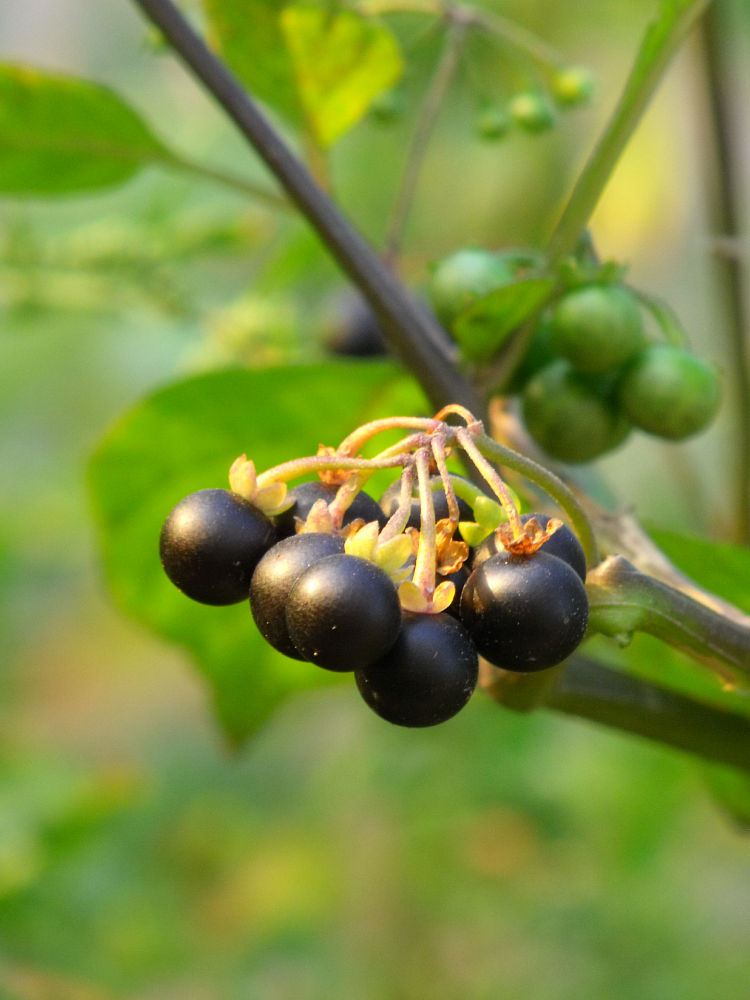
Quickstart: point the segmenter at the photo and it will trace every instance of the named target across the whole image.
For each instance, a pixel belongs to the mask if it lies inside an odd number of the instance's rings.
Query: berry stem
[[[408,522],[411,511],[412,492],[415,473],[415,467],[413,463],[405,467],[401,477],[399,501],[396,509],[381,531],[379,537],[379,542],[383,543],[403,533]]]
[[[366,442],[381,432],[397,429],[416,429],[427,433],[431,433],[440,428],[440,420],[436,418],[403,417],[399,416],[375,420],[364,424],[348,435],[338,447],[337,452],[342,455],[355,455]]]
[[[434,592],[435,584],[437,559],[434,503],[430,481],[430,453],[425,446],[416,452],[415,458],[419,490],[421,519],[419,543],[413,577],[413,582],[421,591],[429,603]]]
[[[336,455],[323,455],[309,456],[288,461],[265,471],[257,477],[257,485],[260,490],[275,483],[287,481],[315,472],[344,469],[374,472],[380,470],[398,467],[405,464],[407,457],[402,452],[386,456],[380,456],[373,459],[353,458]]]
[[[475,416],[465,407],[460,404],[452,403],[441,408],[434,418],[436,420],[444,421],[446,417],[453,414],[462,418],[469,427],[479,422]]]
[[[460,5],[466,23],[491,34],[525,53],[537,62],[557,68],[563,67],[566,61],[560,53],[540,37],[516,22],[497,13],[479,9],[468,5]]]
[[[497,471],[492,465],[482,454],[470,432],[466,429],[461,428],[456,431],[456,439],[495,493],[510,523],[515,538],[523,537],[524,531],[519,512],[505,484]]]
[[[446,496],[449,515],[452,524],[457,525],[460,518],[459,508],[453,484],[446,462],[446,450],[444,438],[438,435],[432,435],[431,446]]]
[[[362,488],[368,477],[368,473],[360,473],[354,475],[340,486],[334,498],[328,505],[334,530],[338,530],[342,527],[344,515]]]
[[[589,568],[597,565],[599,561],[598,545],[590,522],[583,508],[567,485],[553,473],[527,457],[500,444],[482,432],[473,439],[473,444],[485,457],[504,465],[533,482],[549,494],[566,514],[583,547]]]

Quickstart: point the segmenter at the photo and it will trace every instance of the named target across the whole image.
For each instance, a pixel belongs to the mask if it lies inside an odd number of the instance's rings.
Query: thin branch
[[[361,290],[383,324],[389,344],[421,383],[436,409],[448,402],[459,402],[480,415],[484,415],[484,407],[473,385],[455,366],[453,345],[445,332],[426,309],[413,300],[390,270],[315,182],[307,169],[294,155],[255,103],[225,66],[209,49],[171,0],[133,0],[150,21],[159,28],[170,45],[221,106],[264,161],[292,201],[319,235],[341,267]]]
[[[671,61],[695,22],[707,6],[710,0],[679,0],[679,2],[663,3],[660,15],[648,28],[620,99],[598,142],[587,161],[550,239],[548,255],[551,262],[556,262],[573,252],[609,180],[611,175]]]
[[[404,232],[414,198],[430,140],[441,107],[458,65],[464,30],[462,24],[448,23],[443,50],[419,111],[407,156],[405,169],[389,222],[384,248],[385,260],[392,261],[397,256],[404,237]]]
[[[631,676],[604,667],[583,657],[573,657],[557,676],[543,703],[545,707],[653,740],[702,757],[746,771],[750,771],[750,718],[706,705]]]
[[[158,161],[166,167],[186,172],[220,184],[231,189],[240,194],[248,196],[274,209],[290,210],[290,203],[276,192],[263,187],[238,175],[214,168],[178,154],[172,154]]]
[[[505,707],[518,712],[548,709],[667,745],[703,758],[750,772],[750,718],[673,692],[656,684],[610,668],[578,653],[555,669],[528,674],[512,673],[492,666],[485,661],[481,663],[480,682],[485,694]]]
[[[496,12],[484,10],[467,5],[461,4],[457,6],[465,23],[492,33],[500,39],[527,54],[533,59],[543,64],[559,67],[566,65],[564,56],[536,34],[514,21]]]
[[[741,673],[746,681],[750,676],[750,626],[728,618],[677,589],[640,571],[621,555],[608,557],[587,575],[586,584],[591,609],[589,625],[591,630],[611,636],[629,636],[635,631],[644,631],[710,665],[716,674],[729,683],[736,681],[736,673]]]
[[[741,160],[742,136],[734,136],[734,128],[740,120],[733,121],[738,94],[731,78],[728,27],[723,16],[726,12],[725,6],[715,0],[702,23],[701,40],[708,101],[709,126],[713,136],[715,155],[713,197],[710,206],[714,230],[724,239],[736,241],[741,231],[739,204],[743,181],[743,166]],[[750,545],[750,349],[747,342],[750,323],[743,292],[742,260],[736,255],[725,255],[717,260],[717,269],[727,310],[727,335],[731,361],[726,377],[734,382],[738,403],[736,424],[735,473],[734,533],[737,541]]]

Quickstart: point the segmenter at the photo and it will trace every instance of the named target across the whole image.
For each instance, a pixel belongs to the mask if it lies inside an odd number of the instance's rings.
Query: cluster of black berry
[[[385,426],[360,428],[338,449],[321,449],[319,456],[295,460],[259,476],[243,455],[230,470],[230,489],[205,489],[185,497],[168,515],[159,538],[162,564],[170,580],[191,599],[220,606],[248,600],[258,631],[280,653],[332,671],[352,671],[363,700],[383,719],[408,727],[430,726],[450,719],[467,703],[478,681],[478,654],[505,670],[529,672],[553,666],[571,654],[583,639],[588,621],[585,554],[572,530],[543,514],[518,515],[506,487],[475,447],[472,436],[481,425],[474,421],[458,430],[436,419],[407,421],[423,429],[372,460],[352,457],[353,446]],[[446,470],[446,442],[456,443],[456,436],[499,493],[500,504]],[[377,502],[360,488],[373,469],[397,465],[403,469],[400,479]],[[321,478],[287,489],[284,479],[317,468]],[[373,424],[403,427],[407,417]],[[455,494],[456,487],[475,499],[474,506]]]

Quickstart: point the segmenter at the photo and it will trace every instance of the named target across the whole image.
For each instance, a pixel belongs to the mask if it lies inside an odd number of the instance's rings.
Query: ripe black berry
[[[405,614],[401,631],[392,648],[381,658],[367,666],[358,668],[354,676],[364,701],[382,718],[394,724],[409,727],[426,727],[444,722],[457,713],[468,701],[476,686],[478,675],[478,659],[476,650],[465,628],[451,616],[444,613],[437,615]]]
[[[379,501],[379,505],[386,517],[390,518],[397,509],[400,497],[400,481],[396,481],[385,492]],[[432,491],[433,502],[436,520],[449,517],[448,503],[446,493],[442,488]],[[412,497],[411,506],[407,527],[421,528],[421,505],[419,497]],[[472,509],[468,503],[458,496],[457,501],[460,520],[473,521],[474,517]],[[454,537],[457,541],[462,539],[460,531],[456,530]]]
[[[556,556],[569,564],[584,582],[586,577],[586,558],[582,547],[575,534],[567,525],[563,525],[545,542],[539,551]],[[476,548],[473,564],[475,568],[499,551],[493,532]],[[532,516],[536,521],[545,529],[550,519],[548,515],[540,513],[522,514],[521,521],[525,524]]]
[[[160,554],[163,567],[170,580],[189,598],[210,605],[226,605],[236,603],[247,598],[254,569],[263,555],[277,539],[274,527],[259,509],[239,495],[223,489],[205,489],[188,495],[173,508],[163,525],[160,537]]]
[[[328,670],[349,671],[369,663],[383,655],[394,644],[401,625],[401,609],[395,586],[386,573],[368,560],[346,554],[334,554],[323,558],[300,576],[290,593],[286,613],[288,632],[293,643],[303,657]]]
[[[316,480],[302,483],[290,490],[288,496],[294,499],[295,504],[274,518],[278,533],[281,537],[293,535],[296,529],[295,517],[304,521],[313,505],[319,499],[324,499],[328,504],[334,499],[339,487]],[[343,520],[343,526],[360,517],[366,523],[376,520],[384,527],[387,520],[377,502],[367,494],[361,491],[357,495],[345,513]]]
[[[449,614],[455,618],[460,619],[460,600],[463,587],[468,579],[471,571],[465,562],[458,570],[453,573],[445,575],[437,574],[436,579],[436,586],[445,580],[453,582],[455,589],[455,593],[450,605],[445,609],[445,613]]]
[[[461,601],[461,618],[481,655],[497,666],[511,671],[530,672],[553,666],[571,654],[583,639],[588,621],[589,606],[585,588],[579,576],[566,561],[540,551],[531,556],[513,557],[503,552],[492,556],[475,569],[463,589]]]
[[[273,647],[289,657],[303,659],[289,636],[286,620],[286,608],[290,592],[302,574],[324,557],[344,551],[344,540],[337,536],[320,533],[304,533],[285,538],[272,547],[259,562],[253,574],[250,586],[250,607],[256,625],[263,636]]]
[[[326,350],[334,354],[352,357],[374,357],[387,355],[388,350],[382,327],[371,307],[361,296],[347,296],[339,305],[339,313],[325,341]]]

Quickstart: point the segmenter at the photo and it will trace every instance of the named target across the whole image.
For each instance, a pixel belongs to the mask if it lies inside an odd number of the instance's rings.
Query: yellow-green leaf
[[[402,60],[395,38],[385,26],[347,10],[333,14],[321,9],[292,5],[281,12],[281,26],[294,69],[300,97],[309,124],[317,140],[323,145],[329,145],[364,116],[376,96],[396,82],[402,71]]]

